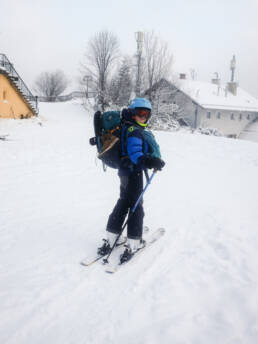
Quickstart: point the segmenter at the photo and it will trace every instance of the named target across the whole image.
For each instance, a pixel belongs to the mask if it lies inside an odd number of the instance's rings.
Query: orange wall
[[[0,117],[9,118],[20,118],[24,117],[24,118],[33,116],[33,114],[31,110],[23,99],[12,85],[6,76],[2,74],[0,74]]]

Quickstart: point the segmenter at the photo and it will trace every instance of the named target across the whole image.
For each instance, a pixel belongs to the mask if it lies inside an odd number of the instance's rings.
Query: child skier
[[[98,254],[104,255],[109,253],[111,248],[121,231],[122,226],[127,215],[134,206],[140,195],[143,189],[143,169],[151,169],[160,170],[164,167],[165,163],[160,156],[159,147],[156,142],[153,135],[144,131],[151,114],[152,107],[150,102],[144,98],[135,98],[131,103],[128,109],[123,110],[122,115],[124,122],[121,136],[121,143],[122,157],[118,174],[120,178],[120,196],[112,212],[109,217],[106,229],[107,233],[107,239],[104,239],[104,245],[98,249]],[[129,260],[132,256],[144,243],[142,239],[143,223],[144,212],[142,202],[140,202],[128,222],[127,227],[127,244],[123,253],[120,258],[121,263]],[[121,244],[125,239],[120,237],[118,244]]]

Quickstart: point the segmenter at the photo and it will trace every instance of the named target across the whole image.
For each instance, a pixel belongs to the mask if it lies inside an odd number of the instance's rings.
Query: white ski
[[[116,272],[123,266],[133,261],[135,257],[142,253],[143,251],[154,243],[162,237],[165,233],[165,229],[163,228],[159,228],[154,231],[155,232],[150,232],[147,237],[143,239],[147,241],[146,242],[145,245],[140,249],[134,253],[133,257],[128,261],[121,264],[119,259],[116,263],[109,263],[105,266],[105,270],[107,273],[111,273],[111,274]]]
[[[103,257],[103,259],[108,255],[100,255],[97,254],[87,257],[81,261],[80,260],[80,265],[82,265],[88,267],[92,265],[96,262],[102,259]],[[145,226],[144,226],[143,230],[143,234],[145,234],[149,232],[149,227]],[[114,249],[115,250],[118,248],[122,248],[120,247],[124,244],[119,244],[121,245],[117,245]]]

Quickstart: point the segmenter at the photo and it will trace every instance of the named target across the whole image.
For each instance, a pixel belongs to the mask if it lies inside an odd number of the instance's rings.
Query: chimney
[[[186,74],[184,73],[180,73],[179,76],[180,79],[183,80],[181,79],[186,79]]]
[[[234,54],[233,57],[230,63],[231,75],[231,81],[227,83],[228,88],[229,92],[230,92],[235,96],[237,95],[237,91],[238,83],[234,81],[236,65],[236,59]]]
[[[215,78],[212,78],[211,81],[212,84],[220,85],[220,82],[219,75],[216,71],[215,74],[214,72]]]
[[[227,97],[228,93],[228,86],[226,86],[224,90],[225,92],[225,97]]]
[[[227,83],[228,89],[229,93],[230,92],[235,96],[237,95],[237,91],[238,83],[236,82],[229,82]]]
[[[212,79],[211,80],[212,84],[220,85],[220,79],[216,78]]]

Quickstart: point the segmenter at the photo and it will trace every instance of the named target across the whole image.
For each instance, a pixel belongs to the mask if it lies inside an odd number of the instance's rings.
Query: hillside
[[[0,120],[1,133],[9,135],[7,141],[0,141],[0,192],[1,196],[0,221],[0,343],[7,344],[158,344],[182,343],[213,344],[256,344],[258,340],[258,230],[258,143],[183,133],[156,132],[166,164],[164,171],[157,173],[145,196],[145,224],[153,228],[166,227],[166,235],[148,250],[114,275],[105,274],[101,263],[85,269],[78,262],[87,255],[95,252],[103,237],[107,218],[117,199],[119,187],[116,171],[109,169],[105,174],[96,158],[95,147],[89,146],[88,141],[93,134],[91,118],[80,105],[72,103],[40,104],[40,119],[16,120]]]

